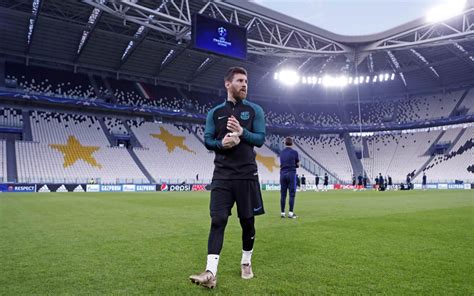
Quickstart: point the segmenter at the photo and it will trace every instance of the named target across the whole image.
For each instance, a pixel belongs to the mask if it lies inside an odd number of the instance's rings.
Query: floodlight
[[[466,0],[450,0],[445,3],[432,8],[427,12],[426,17],[427,21],[434,23],[446,20],[462,13],[466,4]]]
[[[294,85],[298,83],[300,79],[299,75],[294,71],[292,70],[284,70],[279,72],[279,79],[282,83],[290,86]]]

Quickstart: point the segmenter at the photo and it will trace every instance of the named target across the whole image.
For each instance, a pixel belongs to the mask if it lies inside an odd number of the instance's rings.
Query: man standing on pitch
[[[289,209],[288,218],[297,218],[293,211],[294,209],[295,195],[297,183],[297,179],[296,170],[299,166],[299,156],[297,151],[291,148],[293,144],[293,140],[288,136],[285,140],[285,148],[281,151],[280,156],[280,178],[281,190],[280,188],[281,197],[280,201],[281,205],[281,217],[285,218],[286,212],[285,214],[286,199],[287,191],[289,191]]]
[[[424,171],[422,179],[422,186],[423,190],[426,190],[427,188],[427,177]]]
[[[250,280],[254,276],[251,263],[255,234],[254,216],[264,214],[263,202],[261,194],[255,157],[254,146],[261,147],[265,140],[265,123],[263,109],[256,104],[246,101],[247,91],[247,73],[245,69],[238,67],[232,67],[227,72],[224,78],[225,86],[227,90],[227,100],[209,111],[206,121],[205,134],[205,145],[207,149],[215,151],[215,167],[211,187],[210,210],[211,224],[208,242],[208,252],[206,270],[200,274],[190,276],[191,282],[210,288],[215,288],[219,256],[223,245],[224,233],[233,205],[237,203],[237,211],[242,230],[242,245],[241,278]]]
[[[328,191],[329,180],[328,177],[327,173],[325,173],[324,176],[323,191]]]
[[[319,191],[319,184],[320,178],[318,174],[316,174],[315,179],[315,186],[316,186],[315,190],[318,191]]]

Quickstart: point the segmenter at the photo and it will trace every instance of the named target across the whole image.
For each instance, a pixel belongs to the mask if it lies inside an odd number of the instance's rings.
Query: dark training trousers
[[[294,207],[296,188],[296,173],[294,172],[281,172],[280,177],[281,191],[280,189],[281,197],[281,201],[280,199],[281,207],[281,213],[285,212],[286,199],[287,191],[289,191],[289,211],[292,212]]]
[[[237,210],[242,230],[242,248],[245,252],[253,250],[255,235],[255,220],[254,216],[264,214],[263,202],[260,189],[260,183],[256,180],[213,180],[211,187],[210,214],[211,214],[211,227],[208,242],[208,254],[220,254],[223,245],[225,229],[234,204],[237,204]]]
[[[220,254],[223,245],[224,235],[225,230],[228,220],[228,216],[213,216],[211,222],[211,228],[208,241],[208,254]],[[251,251],[254,245],[255,231],[255,220],[254,216],[249,218],[240,218],[240,222],[242,230],[242,249],[245,251]]]

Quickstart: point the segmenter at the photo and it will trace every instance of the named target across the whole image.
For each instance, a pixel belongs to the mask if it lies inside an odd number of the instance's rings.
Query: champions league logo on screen
[[[217,30],[217,31],[219,38],[213,38],[213,42],[214,42],[219,46],[224,47],[228,47],[232,46],[232,43],[226,40],[227,33],[227,29],[223,27],[219,27]]]

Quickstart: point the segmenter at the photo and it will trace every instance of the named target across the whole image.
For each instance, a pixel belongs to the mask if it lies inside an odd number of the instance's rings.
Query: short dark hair
[[[224,77],[224,81],[232,81],[235,74],[242,74],[247,76],[247,70],[241,67],[232,67],[228,69]]]
[[[293,145],[293,141],[292,138],[288,137],[286,137],[285,140],[285,145],[287,146],[291,146]]]

